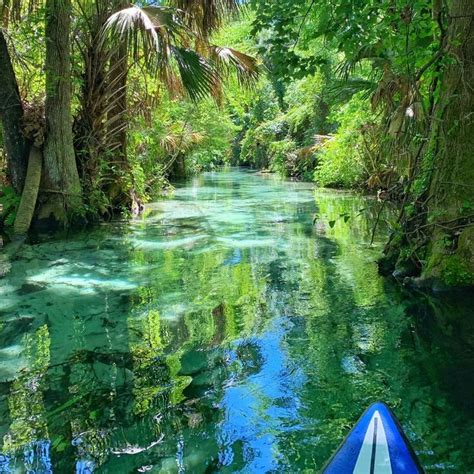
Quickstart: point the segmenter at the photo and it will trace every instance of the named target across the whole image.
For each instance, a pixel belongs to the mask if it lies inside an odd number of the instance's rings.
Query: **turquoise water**
[[[379,277],[375,262],[388,231],[384,216],[373,246],[369,245],[378,203],[347,194],[316,190],[309,184],[285,182],[239,169],[202,175],[177,188],[172,198],[150,205],[143,217],[127,222],[116,222],[62,239],[22,247],[0,289],[0,472],[111,473],[154,472],[183,473],[317,472],[370,402],[381,399],[390,404],[399,418],[427,472],[474,473],[474,296],[465,294],[437,297],[410,292]]]

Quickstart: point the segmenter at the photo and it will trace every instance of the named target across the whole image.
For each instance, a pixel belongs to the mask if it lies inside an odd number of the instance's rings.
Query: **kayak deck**
[[[424,473],[400,425],[388,406],[380,401],[373,404],[366,410],[352,430],[322,471],[325,474],[413,474]]]

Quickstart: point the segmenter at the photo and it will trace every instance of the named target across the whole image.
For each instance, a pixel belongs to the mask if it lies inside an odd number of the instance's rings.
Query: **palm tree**
[[[111,89],[108,94],[110,102],[117,105],[107,107],[110,112],[105,123],[109,128],[109,149],[114,152],[114,161],[120,163],[120,173],[127,169],[125,131],[127,127],[126,100],[127,75],[129,70],[128,59],[132,59],[132,64],[141,63],[174,94],[185,94],[194,102],[211,95],[219,104],[222,98],[223,81],[235,72],[241,86],[251,86],[258,78],[258,69],[256,59],[232,48],[214,45],[210,41],[211,33],[221,25],[226,14],[236,11],[237,3],[230,0],[176,0],[166,5],[142,6],[133,5],[119,10],[111,15],[105,23],[101,35],[100,46],[108,44],[112,49],[121,52],[121,57],[114,56],[114,62],[109,69]],[[119,200],[122,206],[124,194],[128,193],[119,179],[112,179],[112,184],[107,193],[112,200]]]

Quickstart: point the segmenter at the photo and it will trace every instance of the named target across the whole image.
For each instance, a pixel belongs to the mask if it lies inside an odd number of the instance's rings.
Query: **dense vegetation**
[[[140,212],[143,203],[169,188],[169,181],[226,163],[243,164],[298,179],[313,180],[322,185],[379,193],[382,209],[388,199],[397,202],[401,210],[379,268],[420,285],[466,286],[474,284],[474,89],[474,4],[469,0],[320,0],[253,0],[241,6],[234,0],[170,0],[159,6],[131,6],[118,0],[50,0],[32,5],[4,2],[1,13],[3,24],[0,36],[0,106],[6,176],[2,193],[4,222],[15,225],[15,233],[25,233],[31,225],[47,229],[106,218],[120,212]]]

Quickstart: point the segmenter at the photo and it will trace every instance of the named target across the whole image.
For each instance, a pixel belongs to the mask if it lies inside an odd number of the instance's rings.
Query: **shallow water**
[[[7,277],[0,281],[0,472],[115,473],[150,472],[314,472],[319,470],[370,402],[383,399],[393,407],[427,472],[474,472],[474,296],[463,294],[440,297],[409,293],[379,277],[374,263],[387,233],[385,215],[372,247],[369,242],[377,208],[375,201],[340,193],[315,190],[310,184],[284,182],[237,169],[202,175],[177,189],[173,198],[149,206],[145,216],[132,222],[111,224],[68,238],[23,247]]]

